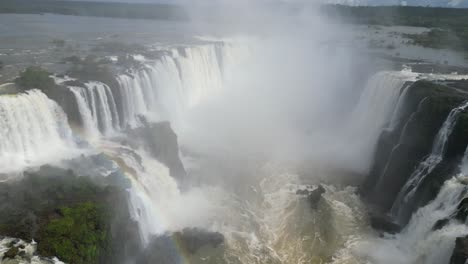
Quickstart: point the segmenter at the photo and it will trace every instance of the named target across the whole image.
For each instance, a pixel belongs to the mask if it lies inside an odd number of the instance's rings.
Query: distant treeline
[[[385,6],[374,7],[364,6],[354,7],[337,5],[323,6],[324,11],[329,15],[333,17],[338,17],[342,19],[346,22],[359,24],[391,26],[393,25],[404,26],[411,26],[432,28],[432,30],[425,34],[413,35],[408,35],[415,43],[424,46],[436,48],[449,48],[468,51],[468,9],[454,8],[413,7],[395,6]]]
[[[165,4],[122,3],[74,1],[35,0],[0,0],[0,13],[39,14],[49,13],[66,15],[87,16],[120,18],[143,19],[185,20],[188,17],[184,9],[178,6]]]
[[[435,48],[447,48],[468,51],[468,9],[448,8],[418,7],[390,6],[360,6],[356,7],[337,5],[327,5],[322,8],[329,16],[336,17],[350,23],[372,25],[393,25],[427,27],[433,29],[425,34],[413,35],[407,35],[415,44]],[[188,16],[185,10],[180,6],[164,4],[121,3],[50,0],[0,0],[0,13],[38,14],[49,13],[69,15],[141,19],[187,20]],[[286,5],[282,8],[291,8],[291,15],[302,8],[291,5]],[[210,11],[206,9],[208,17]]]

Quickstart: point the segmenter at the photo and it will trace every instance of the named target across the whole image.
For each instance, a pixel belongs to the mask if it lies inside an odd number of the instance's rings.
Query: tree
[[[31,66],[21,73],[19,77],[15,79],[15,84],[21,88],[25,90],[32,89],[36,88],[45,91],[50,90],[56,86],[55,81],[50,77],[50,73],[40,67],[35,66]]]

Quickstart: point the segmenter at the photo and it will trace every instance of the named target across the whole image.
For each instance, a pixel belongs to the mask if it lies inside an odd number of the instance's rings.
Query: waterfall
[[[120,91],[122,96],[123,118],[125,125],[132,127],[134,127],[138,125],[137,119],[138,115],[145,115],[149,113],[149,110],[152,105],[155,105],[155,97],[153,93],[153,88],[151,84],[148,80],[148,76],[146,70],[142,70],[133,76],[126,75],[126,74],[118,76],[117,79],[119,83]]]
[[[402,90],[406,82],[414,80],[414,75],[407,72],[395,72],[383,71],[375,74],[369,79],[361,95],[357,105],[350,116],[345,135],[347,144],[352,144],[349,148],[350,156],[354,156],[356,153],[360,153],[360,162],[365,164],[357,164],[361,170],[367,171],[370,167],[375,146],[378,139],[384,128],[398,122],[400,109],[407,89]]]
[[[403,97],[406,93],[401,91],[404,84],[408,81],[412,80],[413,76],[405,72],[391,72],[383,71],[375,74],[368,81],[356,107],[352,114],[352,120],[355,124],[357,128],[363,128],[369,131],[373,134],[373,137],[378,137],[382,128],[393,120],[397,118],[394,113],[398,109],[397,105],[402,103]],[[363,131],[355,131],[357,134]]]
[[[117,77],[120,86],[125,124],[131,127],[138,126],[138,116],[143,115],[150,118],[169,120],[176,122],[185,111],[195,106],[215,92],[222,89],[224,80],[223,69],[234,60],[228,55],[231,46],[211,44],[191,47],[174,48],[156,60],[145,62],[144,68]]]
[[[39,90],[31,90],[24,93],[13,95],[4,95],[0,96],[0,139],[0,167],[2,172],[6,172],[24,169],[24,167],[40,165],[46,163],[53,162],[64,157],[67,152],[74,146],[71,129],[69,128],[66,115],[58,105]]]
[[[396,128],[399,123],[401,115],[402,112],[404,107],[405,101],[406,96],[409,91],[411,86],[409,85],[407,85],[404,89],[401,95],[400,95],[394,111],[393,112],[392,117],[390,123],[388,127],[389,130],[392,131]]]
[[[75,97],[78,107],[79,112],[82,120],[84,130],[88,138],[96,138],[99,134],[99,130],[97,126],[97,120],[94,118],[86,98],[87,96],[86,90],[80,87],[70,86],[68,87]]]
[[[232,51],[235,50],[235,45],[225,44],[208,44],[188,47],[169,48],[156,59],[152,60],[144,60],[142,65],[116,77],[118,85],[116,92],[103,82],[91,81],[86,82],[84,87],[68,86],[73,95],[78,106],[84,130],[88,136],[95,137],[100,134],[108,135],[128,127],[139,127],[140,115],[154,121],[169,120],[175,125],[187,110],[197,105],[214,93],[222,89],[225,78],[224,69],[228,68],[236,59]],[[64,82],[60,78],[55,77],[58,82]]]
[[[85,87],[80,87],[70,86],[68,87],[75,97],[84,128],[87,135],[92,137],[96,137],[100,131],[105,135],[111,134],[120,128],[119,117],[115,101],[114,96],[109,86],[103,83],[95,81],[91,81],[86,83],[85,82]]]
[[[468,102],[464,102],[463,104],[451,111],[438,132],[435,138],[430,155],[421,162],[409,178],[409,179],[399,193],[392,207],[391,212],[394,216],[399,217],[401,214],[405,204],[411,201],[419,186],[423,181],[435,168],[443,159],[446,148],[446,144],[460,113],[468,107]]]
[[[87,89],[86,90],[88,97],[88,102],[91,107],[95,122],[97,123],[101,131],[105,134],[111,133],[118,128],[118,116],[117,109],[113,95],[109,87],[105,84],[100,82],[95,82],[93,81],[85,83]]]

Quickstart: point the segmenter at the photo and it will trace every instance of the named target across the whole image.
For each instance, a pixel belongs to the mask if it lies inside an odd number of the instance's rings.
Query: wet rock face
[[[144,147],[152,156],[167,166],[170,170],[170,174],[181,183],[185,181],[187,174],[180,158],[179,153],[179,148],[177,136],[172,129],[169,122],[150,123],[143,119],[141,119],[143,125],[138,128],[132,129],[128,131],[129,137],[129,143],[135,147],[140,146]]]
[[[399,125],[391,131],[385,130],[380,137],[377,147],[373,166],[361,189],[364,197],[368,202],[388,213],[398,194],[419,163],[430,153],[435,137],[451,110],[457,107],[468,99],[468,95],[443,84],[426,81],[417,81],[408,88],[404,108],[401,114]],[[425,179],[421,184],[421,190],[416,193],[414,200],[409,203],[403,215],[405,219],[399,219],[404,225],[408,220],[412,212],[432,199],[437,193],[446,176],[453,172],[462,156],[468,143],[468,119],[463,112],[459,117],[458,121],[448,140],[446,153],[443,161]]]
[[[468,259],[468,236],[464,236],[466,237],[459,237],[456,239],[455,246],[453,253],[450,260],[450,264],[465,264]]]
[[[402,227],[396,223],[394,223],[390,217],[380,214],[375,214],[375,213],[370,215],[370,224],[373,229],[384,232],[388,233],[393,234],[400,232],[402,229]]]
[[[390,233],[400,232],[401,228],[407,224],[412,214],[419,208],[425,205],[436,196],[446,179],[459,172],[459,165],[468,144],[468,111],[464,111],[459,114],[457,121],[447,140],[444,153],[442,159],[430,173],[426,174],[418,184],[418,188],[412,197],[401,206],[398,221],[401,226],[395,224],[394,220],[386,216],[394,203],[396,198],[419,163],[430,154],[436,136],[451,110],[461,105],[468,100],[468,95],[464,92],[468,87],[466,81],[435,82],[423,81],[417,81],[409,87],[399,125],[391,131],[387,130],[381,135],[377,147],[373,166],[361,189],[364,197],[369,203],[379,209],[383,214],[370,214],[370,224],[375,229]],[[464,222],[468,216],[468,198],[461,200],[454,215],[438,220],[431,229],[435,231],[443,228],[451,221],[457,221]],[[450,263],[454,264],[465,263],[468,258],[468,237],[460,237],[456,239],[456,245]]]
[[[457,212],[455,218],[460,221],[463,222],[465,222],[467,218],[468,214],[468,197],[465,197],[459,204],[457,208]]]

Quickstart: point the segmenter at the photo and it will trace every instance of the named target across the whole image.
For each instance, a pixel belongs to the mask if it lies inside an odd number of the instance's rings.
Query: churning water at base
[[[26,168],[56,161],[71,155],[75,145],[73,139],[71,130],[68,124],[66,115],[58,105],[39,90],[31,90],[27,92],[15,95],[0,95],[0,172],[4,172],[21,171]]]
[[[468,194],[468,187],[467,183],[468,171],[468,152],[466,151],[459,167],[460,171],[457,175],[446,180],[436,197],[426,205],[418,209],[411,217],[410,221],[400,233],[394,235],[385,233],[379,236],[375,231],[371,232],[361,233],[359,237],[349,240],[345,248],[342,249],[333,263],[338,264],[352,264],[365,263],[388,264],[398,263],[401,264],[434,264],[449,263],[455,244],[456,238],[468,235],[468,226],[464,223],[453,217],[457,212],[459,204]],[[456,109],[465,108],[464,104]],[[444,221],[441,226],[439,221]]]
[[[407,264],[435,264],[448,263],[452,253],[456,238],[467,235],[468,229],[466,225],[455,220],[450,221],[447,225],[438,230],[434,230],[434,225],[440,220],[448,218],[456,211],[458,204],[467,192],[468,188],[463,182],[466,176],[460,175],[445,182],[436,198],[427,205],[419,209],[412,217],[409,223],[401,233],[395,235],[385,234],[380,238],[374,233],[369,233],[356,240],[350,242],[348,246],[344,249],[341,258],[334,262],[342,264],[361,263],[394,264],[392,263]]]
[[[265,176],[253,190],[252,197],[231,195],[224,198],[224,215],[214,224],[215,228],[226,236],[226,252],[224,258],[225,263],[253,263],[257,264],[272,263],[304,264],[309,263],[325,263],[330,261],[337,250],[345,245],[346,241],[358,234],[365,228],[363,219],[364,215],[364,208],[353,188],[337,189],[331,186],[325,186],[326,192],[316,208],[313,208],[307,198],[296,194],[296,190],[304,188],[297,175],[285,172],[267,165],[264,169]]]

